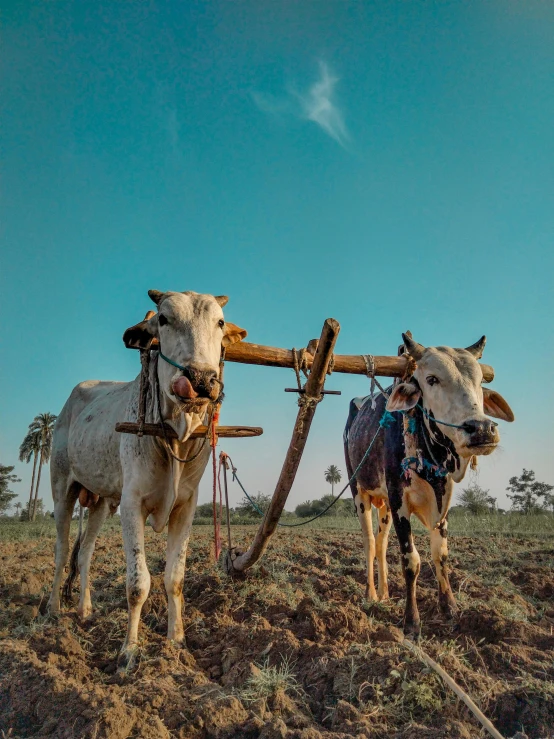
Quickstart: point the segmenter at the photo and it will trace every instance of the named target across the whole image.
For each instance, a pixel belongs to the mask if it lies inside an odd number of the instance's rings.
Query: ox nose
[[[470,435],[470,444],[488,443],[496,441],[497,437],[497,433],[496,429],[498,424],[489,419],[479,420],[473,419],[464,423],[463,428]]]
[[[210,370],[200,369],[188,366],[183,374],[188,378],[192,385],[198,396],[212,399],[216,399],[219,393],[219,385],[216,371]]]

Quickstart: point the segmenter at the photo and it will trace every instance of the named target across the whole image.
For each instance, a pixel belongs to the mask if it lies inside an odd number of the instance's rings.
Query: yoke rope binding
[[[389,397],[387,392],[380,384],[375,375],[375,360],[373,355],[369,354],[361,355],[366,366],[366,376],[371,379],[370,390],[370,401],[372,410],[375,410],[376,405],[375,394],[375,387],[376,385],[385,398]]]

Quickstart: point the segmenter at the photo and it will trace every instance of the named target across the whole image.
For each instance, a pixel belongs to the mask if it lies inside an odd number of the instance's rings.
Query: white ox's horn
[[[149,289],[148,294],[152,301],[158,306],[164,296],[165,293],[162,292],[157,290],[150,290]]]
[[[412,339],[411,337],[404,333],[402,335],[405,347],[408,353],[412,356],[415,361],[419,360],[425,351],[425,347]]]
[[[470,346],[466,347],[466,351],[472,354],[477,360],[481,358],[485,347],[486,341],[486,337],[484,334],[477,342]]]

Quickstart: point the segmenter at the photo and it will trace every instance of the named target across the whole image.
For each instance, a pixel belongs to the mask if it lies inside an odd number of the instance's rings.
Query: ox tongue
[[[198,397],[198,393],[194,389],[190,381],[185,376],[181,376],[174,382],[172,387],[175,394],[182,398],[193,399]]]

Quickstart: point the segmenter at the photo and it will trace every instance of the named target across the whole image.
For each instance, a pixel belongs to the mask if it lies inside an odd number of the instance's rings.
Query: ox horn
[[[402,336],[407,352],[412,356],[415,361],[419,360],[425,351],[425,347],[412,339],[407,333],[403,333]]]
[[[214,296],[214,298],[219,305],[223,308],[228,302],[229,298],[227,296],[221,295],[223,296]]]
[[[477,342],[470,346],[466,347],[466,351],[472,354],[477,360],[481,358],[485,347],[486,341],[486,337],[484,334]]]
[[[149,289],[148,294],[152,301],[158,306],[164,296],[164,293],[160,291],[156,290],[150,290]]]

